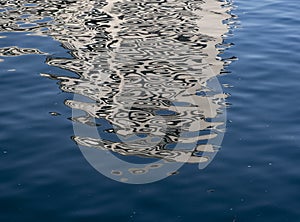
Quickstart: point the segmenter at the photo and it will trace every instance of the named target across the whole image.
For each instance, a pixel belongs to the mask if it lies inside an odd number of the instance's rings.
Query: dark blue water
[[[300,139],[299,135],[300,91],[299,58],[300,44],[299,14],[300,8],[296,0],[258,1],[246,1],[238,0],[233,3],[236,8],[231,12],[238,16],[238,26],[231,29],[224,43],[235,43],[220,56],[225,59],[234,56],[239,59],[225,68],[229,73],[218,77],[225,93],[228,93],[227,126],[221,149],[209,166],[199,172],[197,165],[185,164],[177,174],[155,183],[140,185],[123,184],[107,178],[95,170],[84,158],[77,146],[71,138],[74,134],[72,124],[69,119],[72,115],[70,108],[64,105],[65,99],[72,99],[73,95],[59,89],[59,85],[48,79],[40,76],[40,72],[75,77],[75,73],[44,63],[48,55],[55,57],[70,57],[67,50],[58,42],[49,37],[31,36],[24,32],[0,33],[7,38],[0,38],[0,48],[16,45],[21,48],[34,48],[49,54],[36,54],[7,57],[0,64],[0,159],[0,221],[117,221],[182,221],[186,222],[195,221],[213,222],[262,221],[300,221],[300,189]]]

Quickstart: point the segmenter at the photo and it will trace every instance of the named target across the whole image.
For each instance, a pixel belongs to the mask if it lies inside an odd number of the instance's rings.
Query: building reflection
[[[74,100],[65,100],[65,104],[74,110],[80,110],[79,114],[72,117],[72,121],[87,127],[97,128],[98,138],[87,135],[74,135],[74,141],[81,146],[107,150],[126,156],[133,156],[162,159],[166,162],[206,163],[211,160],[220,147],[225,127],[225,110],[224,101],[225,97],[219,84],[217,78],[224,66],[224,62],[216,59],[219,53],[216,46],[222,44],[223,36],[228,30],[228,26],[222,22],[230,17],[224,3],[212,0],[200,1],[165,0],[147,1],[104,1],[68,1],[20,1],[3,5],[1,11],[1,32],[28,32],[32,34],[50,36],[70,52],[72,58],[47,57],[47,64],[74,72],[78,78],[44,73],[40,75],[58,81],[61,90],[75,94]],[[2,57],[5,53],[43,53],[33,49],[10,48],[0,50]]]

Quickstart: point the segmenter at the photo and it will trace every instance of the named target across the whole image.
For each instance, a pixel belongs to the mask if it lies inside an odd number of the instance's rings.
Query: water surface
[[[237,28],[232,27],[220,48],[235,44],[220,54],[224,61],[214,59],[220,51],[214,46],[222,41],[221,36],[227,29],[214,33],[195,18],[221,13],[205,13],[205,6],[214,1],[174,2],[170,1],[145,4],[134,2],[115,2],[69,1],[42,3],[32,1],[5,3],[1,10],[1,88],[1,144],[1,221],[63,220],[68,221],[151,221],[155,220],[176,221],[299,221],[298,166],[299,145],[298,132],[298,102],[299,32],[297,27],[299,6],[293,0],[285,2],[281,1],[236,1],[233,6],[239,6],[230,13],[236,14],[241,25]],[[91,141],[74,137],[73,123],[92,124],[89,117],[100,117],[117,125],[119,120],[116,116],[126,94],[136,91],[144,96],[129,94],[135,99],[127,110],[138,110],[139,105],[135,105],[143,98],[143,112],[147,111],[147,119],[133,119],[138,125],[131,133],[162,138],[159,149],[174,153],[168,145],[184,131],[179,123],[171,125],[161,135],[156,124],[152,135],[141,131],[148,127],[140,124],[155,119],[162,111],[174,117],[170,99],[183,102],[182,93],[188,87],[199,97],[211,98],[221,93],[207,91],[206,82],[215,74],[223,86],[224,93],[232,95],[225,100],[230,104],[227,110],[228,118],[225,137],[221,147],[212,147],[214,152],[220,150],[212,162],[203,170],[199,171],[197,164],[187,164],[174,175],[156,183],[145,185],[126,185],[107,178],[99,173],[86,161],[76,143]],[[147,98],[147,90],[155,88],[140,75],[146,66],[152,76],[158,68],[165,67],[159,72],[165,74],[160,84],[173,83],[167,87],[158,86],[156,92]],[[122,155],[128,147],[122,143],[118,155],[135,163],[142,160],[146,164],[161,158],[145,149],[132,156]],[[122,123],[114,131],[102,122],[97,122],[104,138],[110,138],[109,148],[121,142],[112,139],[111,133],[123,134]],[[102,99],[96,109],[103,112],[93,113],[88,105],[83,106],[74,100],[74,94],[86,96],[90,102]],[[202,116],[213,117],[224,103],[213,103],[219,105],[206,113],[202,110]],[[82,116],[71,120],[72,114],[70,107],[85,111]],[[195,121],[202,121],[199,114],[193,116],[192,112],[181,117],[181,123],[190,117]],[[224,11],[216,20],[208,18],[214,28],[226,17]],[[163,95],[164,89],[177,89],[178,96]],[[226,67],[230,74],[222,72],[224,64],[228,64],[236,56],[239,60]],[[176,82],[173,78],[183,70],[189,78],[181,78]],[[144,102],[162,101],[158,105],[147,107]],[[198,163],[207,155],[197,153]],[[212,72],[203,72],[208,63],[212,68]],[[195,129],[198,137],[206,129]],[[192,143],[200,140],[191,134]],[[191,59],[196,59],[197,65],[191,65]],[[112,103],[110,98],[123,98]],[[104,104],[119,104],[107,108]],[[128,88],[119,88],[121,82]],[[178,56],[178,52],[184,52],[185,56]],[[211,129],[210,120],[208,125],[200,124]],[[160,19],[160,15],[172,20]],[[127,78],[119,72],[128,73]],[[215,131],[209,131],[209,135],[219,132]],[[177,23],[182,18],[182,27]],[[203,27],[198,32],[194,27]],[[143,140],[139,140],[139,148]]]

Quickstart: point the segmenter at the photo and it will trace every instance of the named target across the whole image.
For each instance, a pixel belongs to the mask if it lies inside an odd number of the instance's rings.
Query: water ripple
[[[65,105],[83,112],[80,116],[73,116],[72,120],[78,123],[99,128],[100,139],[78,135],[74,135],[74,141],[83,146],[109,150],[120,154],[155,158],[178,162],[208,162],[219,149],[219,145],[214,138],[223,136],[225,120],[219,117],[224,115],[224,100],[226,96],[218,86],[209,84],[223,69],[224,61],[215,59],[221,51],[215,47],[222,44],[222,37],[229,27],[222,22],[230,17],[227,13],[228,8],[225,3],[214,1],[182,1],[177,0],[169,1],[160,0],[150,1],[129,1],[125,0],[101,1],[86,0],[82,1],[50,1],[44,2],[28,0],[2,4],[0,15],[0,32],[29,32],[33,35],[50,36],[70,52],[72,58],[48,56],[46,62],[49,66],[56,66],[76,73],[78,77],[68,77],[59,73],[55,74],[44,73],[40,75],[58,81],[61,90],[83,96],[86,100],[66,100]],[[14,46],[0,49],[0,57],[30,54],[45,54],[36,49],[18,48]],[[108,128],[96,123],[97,120],[102,120],[110,126]],[[180,151],[172,149],[175,145],[181,147]]]

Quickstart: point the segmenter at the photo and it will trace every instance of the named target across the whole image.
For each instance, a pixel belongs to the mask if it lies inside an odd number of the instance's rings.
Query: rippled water
[[[174,173],[184,162],[199,163],[200,168],[205,167],[220,147],[225,127],[225,96],[215,76],[219,74],[223,67],[223,61],[219,61],[215,58],[219,52],[215,47],[222,44],[222,35],[227,32],[227,26],[221,22],[230,17],[228,13],[229,7],[220,2],[179,1],[161,2],[111,1],[77,1],[61,3],[54,1],[49,3],[29,2],[7,4],[2,10],[2,32],[22,32],[27,35],[51,37],[54,41],[58,41],[71,57],[56,56],[36,48],[4,47],[1,54],[3,57],[33,54],[45,54],[47,65],[61,68],[73,72],[77,77],[66,76],[59,73],[41,73],[41,76],[59,81],[60,89],[66,92],[74,93],[74,100],[64,100],[66,106],[83,112],[74,111],[71,119],[74,123],[74,141],[79,145],[86,158],[98,171],[108,164],[110,169],[104,171],[118,180],[136,183],[152,182],[152,175],[128,178],[128,174],[143,174],[151,172],[156,175],[165,167],[164,176]],[[163,159],[152,163],[126,164],[115,159],[108,160],[107,153],[99,150],[108,150],[118,154]],[[216,26],[212,28],[207,26],[208,20]],[[87,147],[97,148],[97,151],[87,149]],[[102,163],[106,158],[107,164]],[[113,161],[117,162],[111,167]]]
[[[299,48],[298,13],[299,7],[295,1],[269,1],[235,2],[230,16],[228,4],[207,0],[203,1],[61,1],[13,1],[1,3],[0,16],[1,31],[0,38],[1,132],[0,136],[1,162],[1,221],[30,221],[34,220],[53,221],[151,221],[155,220],[176,221],[296,221],[300,218],[298,212],[299,206],[297,189],[299,184],[298,165],[298,88]],[[178,170],[165,172],[174,175],[156,183],[145,185],[126,185],[107,178],[94,169],[81,154],[98,170],[107,167],[107,176],[126,182],[134,182],[143,175],[149,178],[163,169],[186,161],[198,164],[187,164]],[[142,167],[127,168],[105,162],[108,149],[120,159]],[[224,141],[220,144],[227,123]],[[228,122],[225,117],[226,103],[228,116]],[[223,85],[223,92],[217,80]]]

